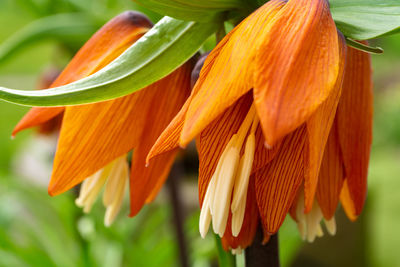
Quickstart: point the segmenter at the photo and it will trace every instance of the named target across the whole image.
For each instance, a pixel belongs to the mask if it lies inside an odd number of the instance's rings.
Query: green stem
[[[234,267],[236,266],[235,257],[230,253],[225,251],[222,246],[221,239],[217,234],[214,234],[215,238],[215,241],[218,253],[218,266],[223,267]]]

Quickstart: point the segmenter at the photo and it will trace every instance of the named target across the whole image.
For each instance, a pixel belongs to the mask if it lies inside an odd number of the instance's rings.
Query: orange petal
[[[152,25],[150,21],[144,16],[135,12],[129,11],[121,14],[116,17],[103,26],[98,32],[93,35],[90,39],[78,52],[51,86],[52,87],[62,86],[88,76],[96,72],[108,64],[117,57],[133,43],[143,35]],[[37,107],[31,109],[18,124],[13,131],[13,136],[20,131],[32,127],[40,125],[61,113],[64,109],[63,107],[47,108]]]
[[[272,160],[280,150],[282,142],[279,142],[274,146],[271,148],[267,148],[265,145],[265,138],[264,138],[262,130],[260,126],[259,125],[256,131],[256,148],[254,157],[254,161],[252,169],[252,173],[256,172],[257,171],[262,168]]]
[[[132,163],[130,185],[130,195],[131,211],[129,216],[133,217],[138,214],[142,207],[153,200],[160,190],[167,178],[175,158],[177,150],[176,149],[163,154],[153,160],[149,167],[146,167],[145,162],[145,157],[149,151],[149,147],[143,147],[140,145],[134,152],[136,154]]]
[[[308,143],[307,141],[308,150],[307,154],[308,158],[305,162],[305,182],[304,186],[305,202],[305,212],[307,213],[311,211],[314,202],[314,198],[317,186],[320,168],[324,153],[325,146],[333,123],[342,89],[346,52],[346,44],[343,36],[341,34],[339,38],[340,64],[339,74],[336,83],[331,93],[325,102],[323,102],[310,118],[306,121],[308,137]]]
[[[116,158],[128,152],[134,147],[144,143],[137,149],[142,152],[144,144],[149,147],[147,138],[154,138],[153,143],[162,130],[152,131],[149,125],[164,128],[178,111],[189,93],[190,75],[190,66],[187,64],[165,78],[136,93],[110,101],[86,105],[67,107],[64,118],[57,150],[54,162],[53,174],[49,187],[49,193],[53,195],[66,191]],[[142,155],[143,166],[146,155]]]
[[[351,221],[357,221],[355,220],[359,217],[358,216],[356,213],[355,203],[354,202],[351,197],[348,185],[348,183],[347,179],[345,179],[340,196],[340,200],[347,216]]]
[[[340,195],[344,180],[344,170],[343,161],[339,144],[336,122],[332,128],[332,129],[327,142],[323,158],[319,175],[318,184],[316,195],[319,205],[324,216],[328,220],[332,218],[336,210],[339,200]]]
[[[256,60],[254,95],[256,106],[267,143],[271,146],[305,122],[328,97],[334,88],[339,71],[340,59],[339,55],[337,30],[329,10],[328,0],[295,0],[287,3],[267,26],[262,35],[256,37],[261,40],[255,45],[258,52]]]
[[[153,199],[167,178],[175,156],[178,151],[177,149],[172,150],[159,156],[151,161],[146,168],[146,158],[153,145],[159,136],[178,112],[186,100],[190,93],[190,86],[191,64],[188,63],[167,77],[153,85],[155,93],[152,97],[146,99],[150,108],[147,113],[144,113],[145,123],[139,131],[142,133],[139,140],[138,146],[134,149],[132,163],[130,183],[131,216],[136,215],[145,203]]]
[[[285,1],[277,0],[273,0],[255,12],[236,27],[224,38],[210,54],[206,60],[194,89],[198,91],[197,95],[193,98],[186,115],[186,118],[181,137],[180,144],[184,146],[197,136],[202,130],[225,110],[253,87],[253,71],[255,52],[252,53],[254,44],[258,37],[259,33],[266,24],[283,5]]]
[[[227,224],[226,230],[222,239],[222,244],[225,250],[231,249],[235,249],[239,247],[243,249],[247,247],[252,244],[255,235],[257,230],[258,222],[259,218],[257,204],[255,194],[255,180],[254,175],[250,177],[248,190],[246,202],[246,206],[243,224],[240,232],[238,236],[234,237],[232,234],[232,220],[232,214],[230,213]]]
[[[267,234],[272,234],[278,231],[284,220],[291,206],[302,183],[304,175],[304,152],[306,133],[306,128],[303,126],[283,139],[281,150],[271,162],[255,174],[256,182],[256,195],[261,219],[263,223],[264,229]]]
[[[147,156],[146,163],[149,164],[153,158],[164,153],[166,153],[179,147],[179,139],[183,128],[184,120],[186,113],[191,101],[193,95],[193,91],[192,94],[186,101],[179,112],[170,123],[167,127],[161,134],[157,140],[154,144]]]
[[[346,177],[350,194],[355,204],[355,214],[360,215],[366,198],[367,186],[367,178],[370,152],[372,140],[373,95],[372,88],[373,87],[372,80],[371,59],[369,54],[350,48],[349,47],[344,79],[342,96],[339,103],[338,110],[338,122],[339,140],[343,155]]]
[[[35,107],[29,110],[19,122],[15,127],[12,133],[13,138],[18,132],[19,132],[25,129],[26,129],[40,125],[41,125],[54,118],[58,115],[62,113],[64,111],[64,107],[43,108],[39,108]]]
[[[215,170],[220,157],[230,139],[238,130],[247,114],[252,103],[252,98],[251,94],[247,94],[239,99],[234,105],[229,108],[203,130],[197,139],[197,148],[199,156],[199,177],[198,181],[199,185],[199,200],[202,205],[209,182]]]

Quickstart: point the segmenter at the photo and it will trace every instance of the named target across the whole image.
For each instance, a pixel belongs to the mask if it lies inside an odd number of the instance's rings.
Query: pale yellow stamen
[[[241,229],[243,223],[246,204],[247,192],[249,180],[254,159],[255,147],[255,131],[259,123],[254,104],[252,105],[237,133],[233,136],[226,146],[219,159],[216,169],[208,186],[206,194],[201,211],[199,226],[201,236],[205,236],[208,230],[211,218],[213,225],[213,230],[222,237],[225,232],[230,210],[232,210],[232,227],[233,235],[237,236]],[[244,154],[240,159],[240,151],[247,136]],[[233,201],[230,209],[233,190]]]
[[[109,227],[115,219],[121,208],[123,200],[124,194],[128,185],[129,175],[129,169],[128,164],[125,157],[121,157],[116,160],[114,165],[111,171],[108,178],[103,197],[103,203],[106,208],[106,212],[104,220],[104,224]]]
[[[251,133],[247,139],[245,149],[244,156],[241,158],[237,175],[235,181],[235,186],[231,209],[233,213],[237,209],[239,205],[243,200],[246,201],[247,192],[249,180],[254,159],[255,147],[255,135]]]
[[[330,235],[335,235],[336,233],[336,222],[335,217],[333,217],[329,220],[326,220],[324,219],[325,226],[327,230]]]
[[[209,229],[210,224],[211,220],[210,201],[211,195],[214,195],[215,185],[215,174],[211,179],[208,185],[206,193],[204,198],[200,215],[199,226],[199,231],[202,238],[206,238],[205,237]]]
[[[222,237],[225,231],[228,217],[229,213],[229,205],[231,200],[231,196],[234,182],[234,177],[239,162],[239,158],[240,150],[236,147],[232,146],[229,149],[222,163],[221,170],[219,174],[216,178],[215,196],[213,200],[212,207],[212,212],[213,226],[214,232],[219,234]]]
[[[232,235],[236,238],[239,234],[241,230],[243,224],[246,206],[246,201],[242,201],[237,209],[233,212],[232,213]]]
[[[296,209],[296,213],[298,229],[303,240],[307,240],[309,242],[313,242],[316,237],[322,237],[324,234],[321,225],[321,221],[324,220],[328,232],[333,236],[336,232],[336,225],[334,217],[330,220],[325,220],[317,200],[314,201],[313,206],[311,210],[308,214],[304,214],[304,191],[302,191],[299,196]]]
[[[84,213],[89,213],[101,190],[107,178],[107,175],[106,170],[102,169],[97,172],[83,181],[80,192],[79,196],[76,200],[75,202],[77,206],[83,208]]]
[[[246,144],[244,156],[241,158],[238,172],[236,176],[234,188],[233,198],[231,206],[232,216],[232,232],[233,236],[238,236],[242,226],[244,219],[245,210],[247,198],[247,194],[249,181],[252,167],[254,159],[255,147],[255,136],[252,132],[247,139]]]
[[[121,207],[125,190],[126,189],[129,175],[129,168],[126,161],[126,155],[115,160],[102,169],[97,172],[83,181],[79,196],[75,201],[78,207],[82,207],[84,212],[89,213],[99,194],[105,183],[106,184],[103,199],[104,206],[106,207],[106,211],[104,223],[107,227],[113,222]]]
[[[214,178],[215,176],[213,186],[216,187],[217,186],[217,182],[220,176],[221,176],[221,172],[224,162],[226,162],[226,158],[228,153],[230,150],[230,148],[234,146],[236,142],[237,138],[237,136],[236,134],[232,136],[230,141],[229,141],[220,157],[219,161],[218,161],[216,169],[213,175]],[[212,195],[211,193],[210,196],[210,211],[212,215],[213,213],[213,207],[214,199],[216,195],[215,190],[215,188],[214,187]]]

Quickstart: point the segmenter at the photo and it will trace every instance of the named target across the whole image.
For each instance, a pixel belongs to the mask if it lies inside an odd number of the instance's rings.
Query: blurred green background
[[[128,202],[115,222],[109,229],[103,226],[104,209],[99,202],[88,216],[73,204],[77,193],[73,191],[52,198],[47,195],[47,186],[55,140],[51,137],[39,137],[32,131],[23,132],[13,141],[10,137],[12,128],[29,108],[0,102],[0,266],[179,266],[179,251],[175,230],[175,221],[169,190],[163,190],[155,203],[147,207],[135,219],[128,218]],[[310,244],[301,241],[294,223],[288,218],[280,232],[281,261],[283,266],[400,266],[399,246],[400,242],[400,178],[400,35],[373,41],[385,49],[385,55],[373,56],[375,88],[375,123],[374,142],[370,167],[368,200],[364,213],[356,223],[350,223],[338,209],[338,234],[334,237],[327,236]],[[139,9],[129,0],[0,0],[0,85],[17,88],[34,89],[42,73],[54,69],[62,69],[76,50],[88,39],[90,35],[106,21],[124,10]],[[217,257],[214,239],[210,233],[204,241],[198,235],[198,210],[195,171],[195,165],[189,160],[183,164],[187,174],[178,184],[180,196],[183,200],[184,228],[190,266],[217,266]],[[9,48],[13,45],[9,38],[17,33],[16,41],[26,38],[29,44],[15,51]],[[147,13],[155,22],[160,16],[138,8]],[[40,38],[28,35],[38,30],[42,30]],[[193,158],[193,150],[187,153]]]

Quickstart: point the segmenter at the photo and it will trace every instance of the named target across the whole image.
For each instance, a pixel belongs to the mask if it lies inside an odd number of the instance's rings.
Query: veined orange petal
[[[342,188],[344,180],[344,170],[343,161],[340,148],[338,137],[337,129],[337,125],[338,124],[334,123],[329,136],[326,146],[320,170],[317,189],[316,193],[316,197],[322,212],[324,216],[327,220],[331,219],[334,215],[339,202],[339,198]]]
[[[280,150],[282,142],[279,142],[274,146],[271,148],[267,148],[265,145],[265,139],[262,130],[261,126],[258,126],[257,130],[256,131],[256,147],[252,169],[252,173],[256,172],[270,162],[277,154]]]
[[[314,202],[314,198],[317,186],[321,163],[323,158],[325,146],[335,117],[338,104],[341,95],[344,73],[344,69],[346,57],[346,45],[344,37],[340,34],[339,37],[339,45],[340,63],[339,74],[336,83],[329,96],[317,109],[306,122],[308,137],[307,141],[308,150],[307,154],[308,158],[305,162],[305,180],[304,184],[305,208],[306,213],[310,212]]]
[[[256,181],[256,195],[261,219],[263,223],[264,229],[267,234],[272,234],[278,231],[284,220],[291,206],[302,183],[304,175],[304,151],[306,135],[306,127],[304,125],[283,139],[280,151],[272,161],[255,174]]]
[[[152,23],[144,16],[139,13],[129,11],[121,14],[111,20],[92,36],[88,42],[82,47],[50,87],[55,87],[64,85],[88,76],[96,72],[107,65],[117,57],[145,33],[148,29],[152,27]],[[50,108],[34,107],[29,111],[17,125],[13,131],[12,135],[15,136],[19,131],[36,126],[40,125],[60,114],[64,111],[64,107],[54,107]]]
[[[162,130],[178,111],[189,93],[190,76],[191,64],[186,64],[165,78],[136,93],[117,99],[93,104],[69,107],[66,110],[54,163],[53,172],[49,187],[49,194],[54,195],[64,192],[80,182],[116,158],[128,152],[133,148],[137,146],[143,165],[143,169],[145,164],[145,152],[146,156],[150,147],[148,138],[153,138],[153,143]]]
[[[348,182],[345,178],[340,196],[340,200],[347,216],[351,221],[356,221],[358,217],[358,216],[356,213],[355,203],[354,202],[351,197],[348,185]]]
[[[257,109],[267,143],[271,146],[305,122],[328,97],[334,88],[339,71],[340,62],[337,30],[329,10],[328,0],[298,0],[289,1],[266,27],[262,33],[256,37],[260,40],[255,44],[258,53],[256,58],[254,96]]]
[[[65,108],[63,107],[44,108],[40,108],[34,107],[29,110],[14,128],[12,134],[13,137],[19,132],[26,129],[40,125],[54,118],[63,112]]]
[[[146,166],[146,158],[153,145],[159,136],[178,112],[186,100],[190,93],[190,79],[192,67],[191,61],[162,80],[151,86],[155,93],[152,97],[146,96],[147,105],[151,107],[143,114],[145,123],[140,131],[138,128],[136,131],[141,133],[138,145],[134,149],[133,153],[130,183],[130,191],[131,211],[130,216],[136,215],[147,201],[152,200],[161,188],[161,186],[167,178],[176,154],[179,150],[175,149],[161,155],[149,162],[149,166]],[[146,91],[151,88],[147,88],[141,91]],[[135,119],[138,119],[138,112]]]
[[[237,237],[232,236],[232,214],[229,215],[226,230],[222,239],[222,244],[225,250],[234,249],[239,248],[244,249],[249,246],[252,242],[256,233],[259,219],[258,210],[255,194],[255,179],[253,174],[250,178],[249,183],[247,196],[246,203],[245,213],[242,228]]]
[[[251,94],[247,94],[239,99],[234,105],[229,108],[203,130],[196,140],[197,148],[199,156],[199,176],[198,180],[199,188],[199,200],[201,206],[210,180],[215,170],[221,155],[230,139],[238,130],[247,114],[252,103],[252,98]]]
[[[181,133],[183,128],[184,120],[186,113],[191,101],[193,94],[193,90],[191,95],[186,101],[179,112],[170,123],[167,127],[161,134],[154,144],[147,156],[146,163],[149,164],[153,158],[157,156],[175,149],[179,147],[179,141]]]
[[[283,5],[285,1],[279,0],[273,0],[268,3],[256,11],[231,31],[217,46],[208,56],[202,69],[194,90],[198,90],[198,93],[194,96],[188,109],[180,141],[181,146],[185,146],[193,139],[210,123],[216,118],[226,109],[252,88],[253,84],[253,70],[255,54],[254,49],[254,44],[259,37],[259,33]]]
[[[138,214],[142,207],[154,199],[167,179],[171,168],[178,150],[176,149],[163,154],[154,159],[150,165],[146,168],[145,161],[145,157],[149,150],[149,146],[143,148],[141,145],[133,152],[136,153],[132,163],[130,185],[130,206],[131,210],[129,216],[133,217]]]
[[[372,126],[373,108],[372,75],[370,55],[349,47],[344,79],[342,96],[339,103],[338,110],[338,122],[339,140],[342,151],[348,188],[355,205],[355,214],[360,215],[366,198],[368,169],[372,138]]]

